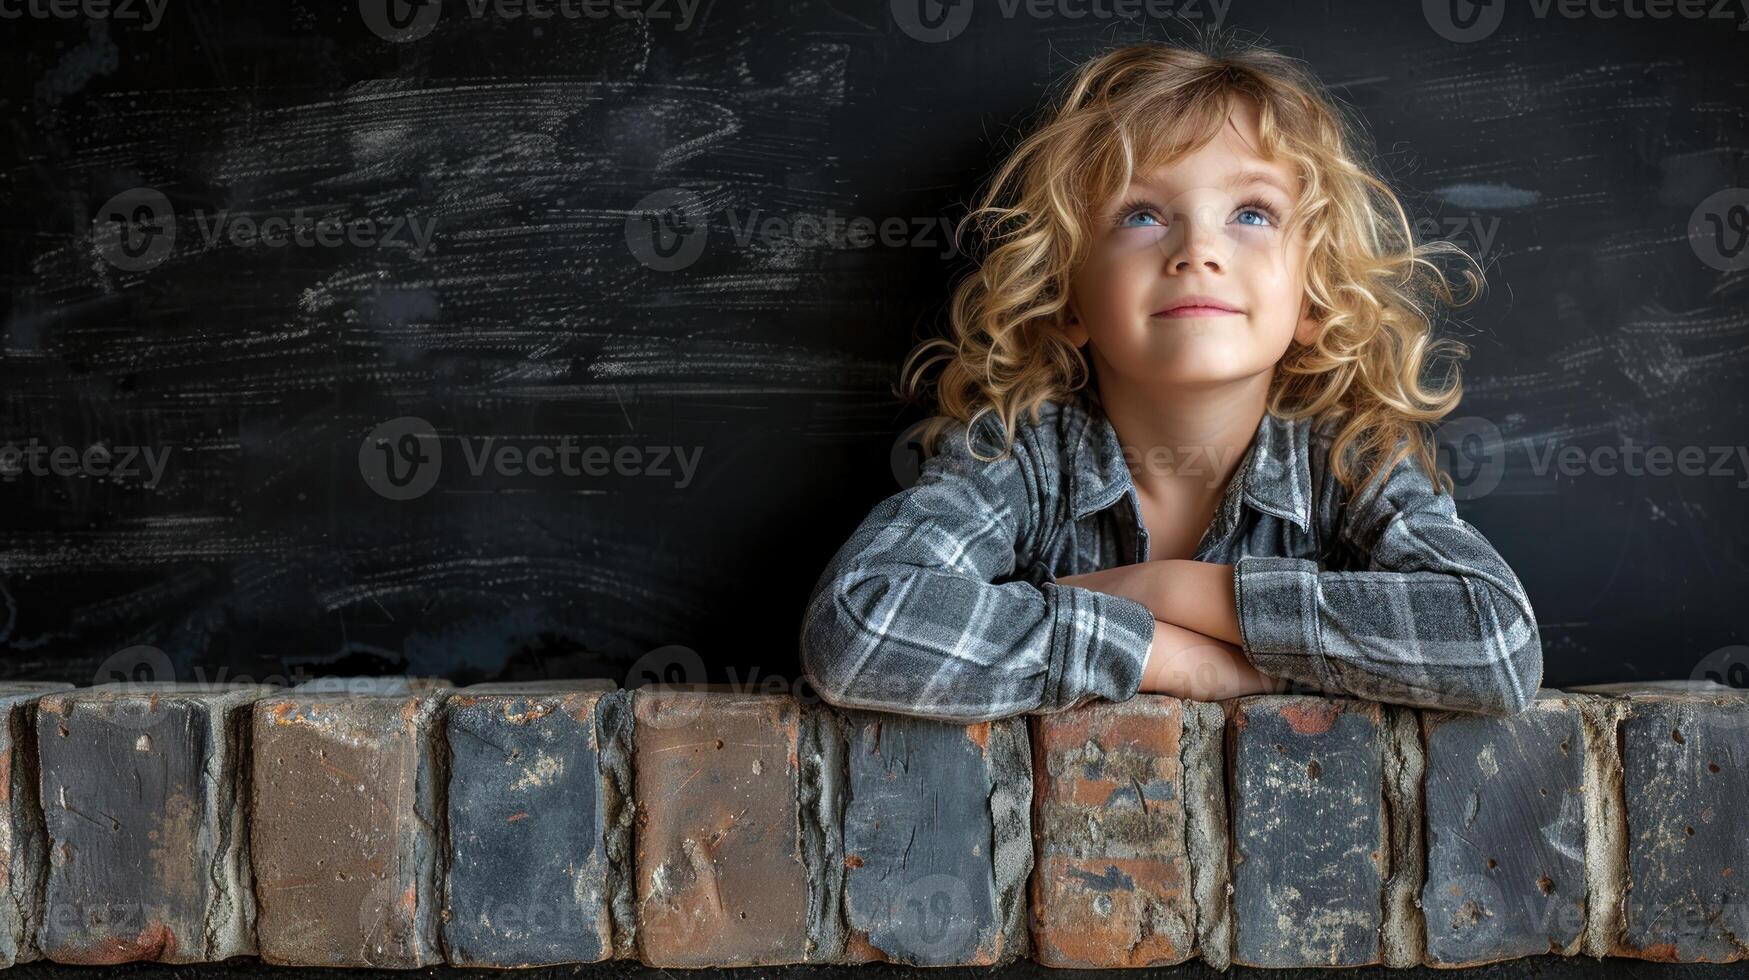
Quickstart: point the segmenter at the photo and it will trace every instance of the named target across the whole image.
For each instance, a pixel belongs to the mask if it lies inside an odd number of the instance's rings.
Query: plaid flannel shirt
[[[827,564],[807,604],[800,634],[802,666],[822,698],[831,704],[966,722],[1064,710],[1096,698],[1123,701],[1137,694],[1155,623],[1150,609],[1135,600],[1055,582],[1056,578],[1149,560],[1148,539],[1121,444],[1098,403],[1082,392],[1068,402],[1043,404],[1037,423],[1022,415],[1011,455],[989,463],[969,454],[964,423],[949,427],[916,483],[877,504]],[[1310,419],[1284,420],[1267,412],[1194,557],[1232,565],[1243,652],[1259,671],[1306,689],[1379,701],[1505,716],[1523,712],[1542,682],[1541,641],[1531,604],[1512,570],[1479,531],[1458,517],[1451,495],[1440,494],[1413,456],[1399,461],[1378,491],[1353,506],[1328,465],[1333,432]],[[973,435],[986,458],[1000,451],[999,421],[986,414]]]

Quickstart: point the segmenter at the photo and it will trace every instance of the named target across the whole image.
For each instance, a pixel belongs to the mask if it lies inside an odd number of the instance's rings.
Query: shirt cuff
[[[1320,646],[1318,563],[1309,559],[1265,556],[1246,556],[1235,563],[1235,595],[1242,650],[1255,668],[1268,676],[1283,678],[1322,691],[1340,691],[1328,675]]]
[[[1115,701],[1127,701],[1138,693],[1156,622],[1148,607],[1132,599],[1075,586],[1062,585],[1052,582],[1042,586],[1055,617],[1056,628],[1052,643],[1052,662],[1040,711],[1053,712],[1075,707],[1094,697]]]

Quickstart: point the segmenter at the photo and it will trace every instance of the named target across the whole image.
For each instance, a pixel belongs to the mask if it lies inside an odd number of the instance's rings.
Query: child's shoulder
[[[1041,472],[1057,472],[1071,469],[1098,446],[1097,410],[1084,396],[1073,393],[1055,400],[1044,400],[1031,407],[1016,412],[1012,427],[1012,439],[1008,438],[1009,430],[995,411],[985,411],[969,423],[955,419],[946,422],[935,445],[937,455],[945,452],[970,459],[974,448],[976,456],[992,463],[1009,462],[1025,465]]]

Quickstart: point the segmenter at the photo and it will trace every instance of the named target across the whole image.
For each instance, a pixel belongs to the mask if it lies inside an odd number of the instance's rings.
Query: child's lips
[[[1240,315],[1238,311],[1214,306],[1196,306],[1182,306],[1152,314],[1154,317],[1169,318],[1184,318],[1230,316]]]

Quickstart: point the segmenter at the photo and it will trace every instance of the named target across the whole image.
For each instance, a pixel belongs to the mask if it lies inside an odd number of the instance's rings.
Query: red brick
[[[798,804],[800,705],[790,696],[732,694],[639,688],[634,699],[638,944],[641,959],[650,966],[687,968],[767,965],[807,962],[809,873],[803,861]]]
[[[1031,717],[1035,789],[1033,802],[1038,861],[1032,879],[1034,958],[1047,967],[1079,969],[1166,966],[1184,962],[1194,954],[1196,911],[1190,889],[1179,745],[1182,731],[1182,707],[1179,699],[1144,694],[1123,702],[1099,702],[1068,711]]]
[[[262,960],[281,965],[409,968],[439,962],[436,869],[441,790],[434,772],[434,717],[443,695],[403,696],[311,695],[258,701],[254,716],[252,845],[259,913],[257,928]]]

